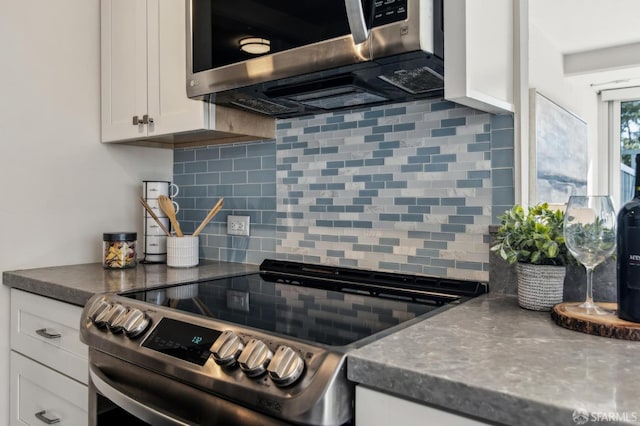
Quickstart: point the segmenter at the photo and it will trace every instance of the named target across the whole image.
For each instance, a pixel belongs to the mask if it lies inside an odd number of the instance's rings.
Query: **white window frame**
[[[600,192],[610,194],[617,209],[621,207],[620,192],[621,181],[620,180],[620,114],[621,102],[636,100],[640,100],[640,86],[634,87],[605,90],[601,91],[599,95],[600,102],[599,109],[599,140],[607,141],[607,143],[599,145],[598,150],[599,162],[603,169],[607,171],[606,178],[600,180],[599,188]]]

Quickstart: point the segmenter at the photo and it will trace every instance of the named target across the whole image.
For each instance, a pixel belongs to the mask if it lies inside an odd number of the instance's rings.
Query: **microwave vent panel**
[[[426,67],[409,70],[399,70],[383,75],[379,76],[379,78],[411,94],[420,94],[436,90],[440,90],[444,89],[444,83],[443,76],[439,75],[432,70]]]
[[[230,102],[233,104],[240,107],[261,113],[266,114],[272,115],[292,113],[297,109],[265,100],[261,99],[251,98],[240,98]]]

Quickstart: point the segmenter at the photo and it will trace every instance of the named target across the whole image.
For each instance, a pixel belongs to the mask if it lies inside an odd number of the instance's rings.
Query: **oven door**
[[[254,425],[279,426],[291,424],[265,415],[147,370],[92,349],[90,355],[89,418],[90,426],[104,426],[116,424],[166,426],[203,425]]]

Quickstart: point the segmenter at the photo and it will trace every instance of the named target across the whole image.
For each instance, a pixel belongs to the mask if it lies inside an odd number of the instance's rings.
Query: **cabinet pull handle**
[[[48,339],[54,339],[62,337],[63,336],[59,333],[49,333],[46,328],[44,328],[36,330],[36,333],[41,336]]]
[[[35,413],[36,418],[38,418],[38,419],[46,424],[55,424],[60,422],[60,418],[50,418],[46,416],[46,410],[42,410],[42,411]]]
[[[154,123],[154,119],[147,114],[143,115],[142,123],[145,124],[152,124]]]
[[[133,116],[132,123],[134,125],[138,125],[145,124],[144,121],[139,118],[139,116]]]

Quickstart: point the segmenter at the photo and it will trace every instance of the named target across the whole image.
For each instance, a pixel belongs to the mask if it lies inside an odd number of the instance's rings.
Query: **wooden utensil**
[[[140,201],[141,203],[145,209],[149,214],[156,222],[164,233],[168,236],[171,236],[171,233],[169,231],[159,219],[145,200],[141,196]]]
[[[203,220],[201,223],[194,232],[193,235],[194,237],[198,235],[204,228],[213,218],[219,211],[222,207],[224,203],[224,199],[220,198],[218,201]]]
[[[160,195],[158,198],[159,205],[162,210],[168,217],[175,231],[177,237],[183,237],[184,235],[179,225],[179,223],[176,217],[175,209],[172,201],[168,197],[164,195]]]

